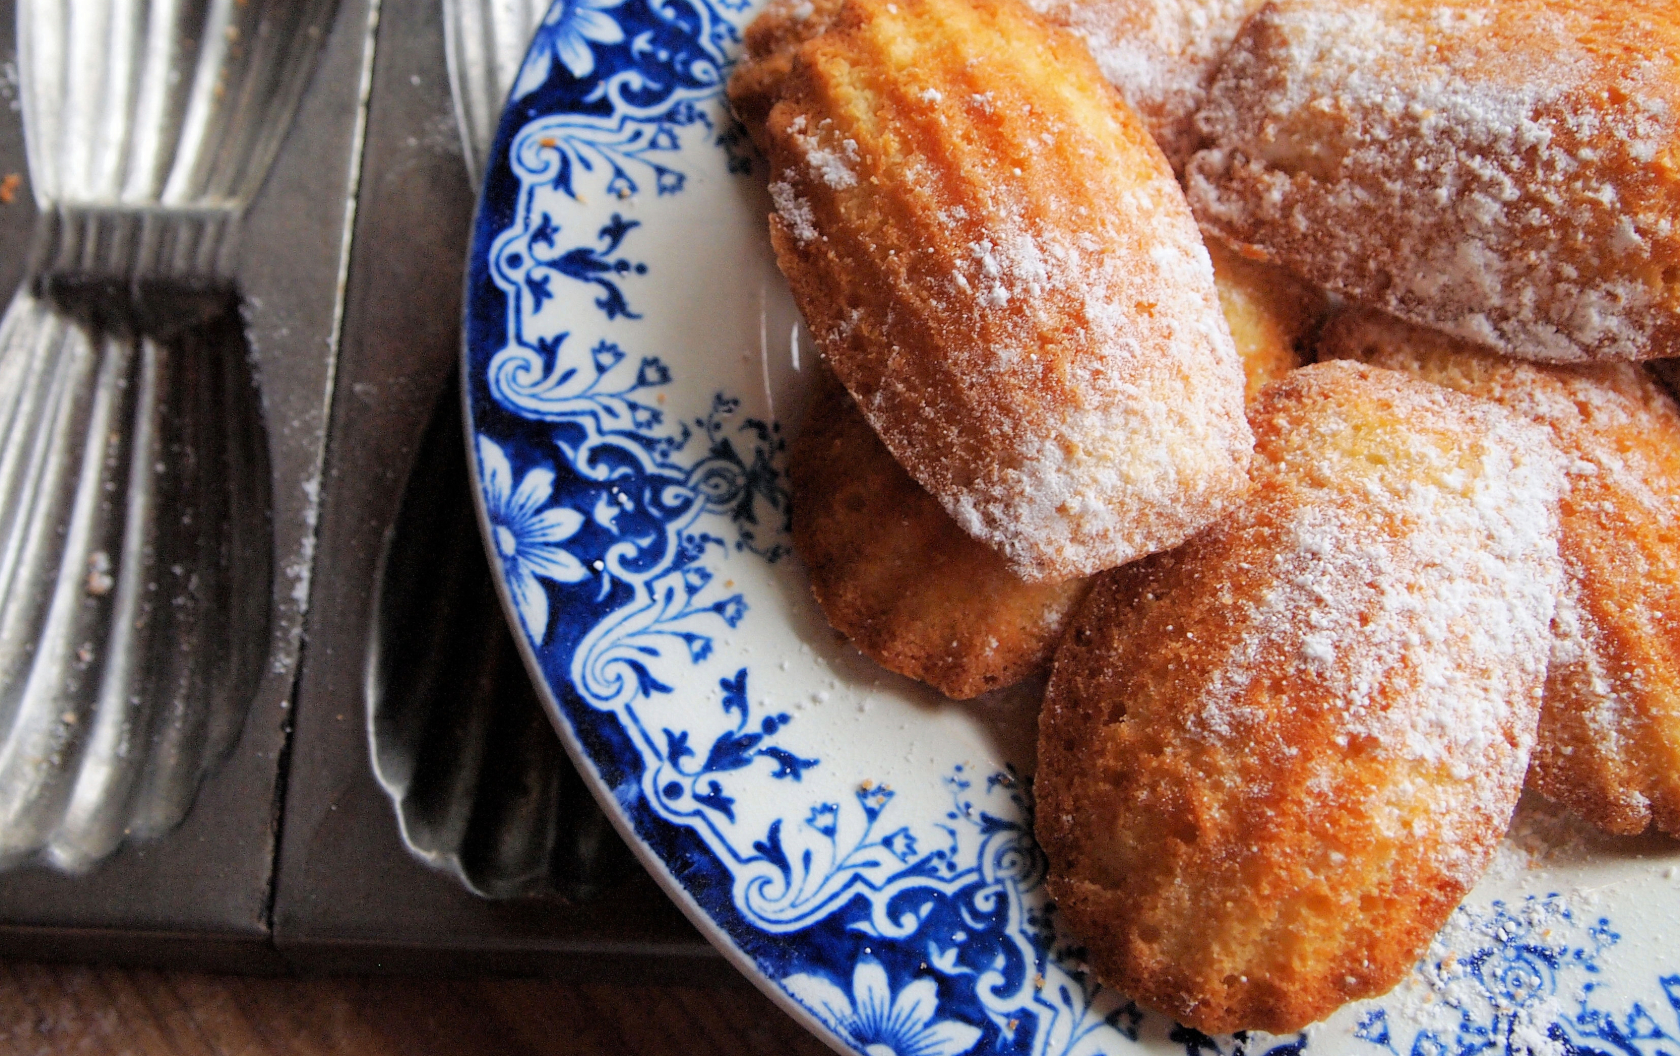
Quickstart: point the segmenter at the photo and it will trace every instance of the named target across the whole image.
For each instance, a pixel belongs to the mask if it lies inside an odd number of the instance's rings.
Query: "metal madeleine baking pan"
[[[0,953],[250,968],[469,968],[653,974],[714,956],[634,864],[582,789],[533,699],[494,600],[471,512],[454,396],[462,264],[473,199],[469,175],[539,7],[491,0],[206,0],[186,4],[0,2],[0,213],[0,295],[18,291],[0,337],[0,854]]]
[[[194,934],[209,957],[265,947],[277,793],[303,627],[335,350],[336,274],[342,263],[368,13],[362,2],[136,4],[102,0],[18,0],[0,13],[9,103],[3,137],[8,257],[30,266],[9,276],[0,376],[0,680],[0,915],[7,949],[70,954],[127,933]]]

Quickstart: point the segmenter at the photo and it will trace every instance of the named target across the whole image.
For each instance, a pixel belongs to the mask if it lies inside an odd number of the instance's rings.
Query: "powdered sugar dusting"
[[[789,131],[796,143],[804,150],[807,161],[815,177],[831,188],[841,190],[853,187],[857,182],[856,174],[851,167],[859,161],[859,148],[856,141],[835,136],[830,122],[821,122],[816,133],[806,134],[806,117],[800,116],[790,122]]]
[[[1494,889],[1504,892],[1519,890],[1529,893],[1556,888],[1564,876],[1580,876],[1582,866],[1602,862],[1611,857],[1627,857],[1629,842],[1600,830],[1561,807],[1530,791],[1524,793],[1489,874]]]
[[[1308,672],[1341,710],[1339,744],[1399,756],[1414,773],[1442,775],[1400,792],[1378,821],[1405,832],[1422,823],[1433,830],[1454,874],[1471,883],[1515,798],[1530,750],[1549,645],[1549,627],[1561,574],[1556,545],[1556,499],[1562,484],[1561,463],[1544,431],[1499,410],[1382,372],[1397,385],[1396,427],[1383,440],[1361,417],[1315,406],[1316,418],[1290,418],[1285,428],[1297,435],[1261,441],[1270,460],[1256,479],[1262,519],[1279,544],[1264,551],[1269,589],[1246,605],[1238,624],[1245,628],[1192,705],[1191,731],[1216,742],[1245,737],[1259,717],[1247,703],[1257,679],[1282,664]],[[1418,798],[1438,797],[1431,810],[1419,811]]]
[[[834,33],[822,43],[853,63],[907,65],[910,91],[877,97],[854,82],[828,85],[829,65],[799,67],[813,87],[784,96],[766,133],[778,183],[771,191],[788,238],[778,257],[831,364],[893,454],[969,533],[998,549],[1019,573],[1033,580],[1084,575],[1178,544],[1240,496],[1251,438],[1242,410],[1243,371],[1217,303],[1210,260],[1179,186],[1091,65],[1023,10],[1001,40],[987,39],[972,10],[924,3],[888,19],[879,4],[867,29]],[[826,245],[797,256],[789,250],[815,239]]]
[[[1487,1051],[1487,1039],[1498,1039],[1500,1051],[1527,1056],[1568,1056],[1582,1050],[1569,1043],[1556,1025],[1577,1022],[1576,1015],[1588,1005],[1601,955],[1618,941],[1594,907],[1579,897],[1550,894],[1478,907],[1465,905],[1454,912],[1411,977],[1390,996],[1380,1020],[1368,1016],[1359,1034],[1369,1039],[1379,1024],[1385,1031],[1404,1032],[1388,1041],[1398,1051]],[[1448,1040],[1468,1034],[1478,1039],[1471,1050]]]
[[[1561,699],[1556,703],[1574,709],[1592,736],[1592,751],[1610,759],[1624,758],[1633,745],[1624,742],[1637,717],[1638,709],[1627,697],[1626,691],[1635,688],[1623,673],[1612,671],[1602,640],[1603,630],[1584,607],[1580,579],[1571,575],[1560,595],[1553,625],[1552,688]],[[1636,799],[1635,809],[1648,814],[1649,806],[1643,795],[1636,791],[1628,793]]]
[[[1179,368],[1194,377],[1193,387],[1240,378],[1240,366],[1222,318],[1200,296],[1212,286],[1212,265],[1194,227],[1157,222],[1143,250],[1151,267],[1141,270],[1130,251],[1116,251],[1115,221],[1091,216],[1083,225],[1053,226],[1024,217],[1006,202],[995,202],[949,278],[949,296],[971,296],[990,313],[988,359],[976,377],[1010,375],[1024,384],[1051,365],[1042,337],[1071,306],[1089,344],[1104,351],[1081,365],[1095,377],[1130,378],[1080,407],[1069,408],[1060,429],[1022,437],[1018,456],[993,477],[977,479],[948,509],[967,531],[999,548],[1013,562],[1028,567],[1045,548],[1072,557],[1096,538],[1107,538],[1111,564],[1160,548],[1163,533],[1177,533],[1161,515],[1187,494],[1186,483],[1215,477],[1232,449],[1246,446],[1245,425],[1226,403],[1193,406],[1159,385],[1138,332],[1140,304],[1184,335]],[[1135,216],[1171,216],[1177,188],[1165,181],[1131,191],[1115,202],[1122,225]],[[953,233],[972,229],[973,209],[944,216]]]
[[[769,191],[778,215],[796,239],[802,242],[817,238],[813,211],[809,203],[797,195],[792,185],[784,181],[770,183]]]
[[[1176,169],[1181,169],[1197,145],[1193,117],[1204,101],[1219,62],[1243,23],[1264,0],[1031,0],[1032,6],[1077,35],[1087,44],[1104,75],[1139,113]]]
[[[1670,828],[1676,787],[1665,759],[1676,736],[1671,702],[1673,624],[1664,612],[1675,611],[1680,592],[1680,565],[1675,556],[1675,525],[1680,523],[1680,412],[1647,372],[1632,363],[1568,367],[1520,363],[1368,311],[1347,313],[1329,324],[1320,351],[1397,369],[1496,402],[1548,428],[1566,459],[1567,491],[1562,507],[1560,547],[1566,575],[1552,624],[1553,642],[1540,736],[1529,783],[1615,832],[1635,833],[1651,822]]]
[[[1503,6],[1474,0],[1428,9],[1391,0],[1353,6],[1327,0],[1285,0],[1258,13],[1233,48],[1198,122],[1210,145],[1189,167],[1188,190],[1200,217],[1232,240],[1259,245],[1316,280],[1420,322],[1530,359],[1573,360],[1595,357],[1645,358],[1659,325],[1673,326],[1680,288],[1662,269],[1674,259],[1680,202],[1657,160],[1674,149],[1680,62],[1648,34],[1625,30],[1613,60],[1604,58],[1590,10],[1560,5]]]

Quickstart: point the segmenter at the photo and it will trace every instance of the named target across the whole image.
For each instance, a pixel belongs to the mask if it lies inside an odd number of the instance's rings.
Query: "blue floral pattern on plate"
[[[542,467],[530,470],[515,488],[511,468],[505,454],[489,438],[478,437],[478,462],[488,520],[490,540],[500,560],[501,571],[526,634],[538,638],[548,626],[548,595],[537,582],[538,577],[561,583],[575,583],[589,577],[589,571],[562,545],[575,534],[585,521],[582,514],[565,506],[541,508],[553,495],[554,470]]]
[[[559,0],[544,20],[505,112],[480,207],[470,265],[465,385],[484,530],[528,659],[572,749],[645,859],[739,964],[836,1045],[873,1056],[951,1056],[971,1052],[1082,1054],[1152,1051],[1229,1056],[1312,1052],[1633,1054],[1680,1051],[1648,1005],[1680,1009],[1680,977],[1661,977],[1645,1000],[1617,1001],[1600,962],[1617,939],[1607,919],[1576,928],[1574,911],[1557,899],[1459,912],[1464,949],[1437,950],[1418,978],[1450,981],[1426,1018],[1391,1002],[1359,1006],[1335,1036],[1211,1038],[1164,1021],[1085,980],[1077,947],[1058,936],[1032,831],[1027,786],[1006,757],[981,766],[960,758],[910,764],[911,784],[883,779],[901,745],[893,732],[863,733],[864,750],[835,738],[833,713],[804,710],[779,674],[790,661],[754,651],[794,618],[774,586],[800,577],[788,558],[785,442],[767,370],[759,397],[752,370],[682,348],[699,329],[722,328],[711,296],[749,283],[707,260],[705,239],[726,240],[685,199],[732,203],[748,238],[764,241],[751,155],[721,102],[721,88],[750,11],[732,0]],[[767,346],[770,312],[760,291],[756,343]],[[706,296],[673,307],[693,287]]]
[[[782,986],[847,1043],[865,1053],[892,1053],[896,1056],[956,1056],[971,1051],[982,1033],[976,1028],[957,1021],[938,1019],[937,986],[928,978],[916,979],[894,995],[881,962],[867,955],[855,963],[850,994],[840,990],[826,976],[802,973],[782,979]]]
[[[588,77],[596,68],[592,44],[612,45],[623,42],[624,35],[616,20],[602,13],[620,5],[624,0],[563,0],[551,7],[538,27],[524,64],[511,92],[517,98],[534,92],[546,83],[557,60],[575,80]]]

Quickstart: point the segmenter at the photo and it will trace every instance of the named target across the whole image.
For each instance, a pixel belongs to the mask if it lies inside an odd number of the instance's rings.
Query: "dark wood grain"
[[[262,978],[95,967],[0,963],[0,1052],[10,1056],[476,1056],[731,1056],[742,1054],[816,1056],[829,1051],[759,993],[747,987],[707,988],[570,985],[538,980],[367,978]]]

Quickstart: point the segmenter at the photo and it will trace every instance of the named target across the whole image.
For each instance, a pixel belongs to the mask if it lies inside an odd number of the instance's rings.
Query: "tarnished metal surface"
[[[230,748],[256,683],[265,648],[270,580],[266,451],[238,320],[223,299],[198,297],[176,309],[195,322],[170,334],[122,334],[95,327],[23,292],[0,327],[0,525],[0,687],[0,728],[0,864],[13,864],[43,849],[48,862],[79,870],[107,856],[125,837],[153,837],[177,823],[205,770]]]
[[[419,859],[454,876],[475,894],[493,898],[552,895],[585,898],[630,867],[630,857],[572,768],[531,688],[495,595],[472,510],[456,391],[449,387],[420,446],[382,564],[369,635],[367,686],[368,732],[375,776],[395,807],[402,842]],[[530,0],[443,0],[442,11],[452,98],[466,162],[483,161],[504,99],[517,76],[527,42],[548,4]],[[451,259],[447,281],[458,286],[464,259]]]
[[[238,295],[239,228],[290,123],[336,8],[336,0],[214,0],[138,3],[121,0],[18,0],[18,71],[30,180],[39,211],[30,278],[18,289],[0,329],[0,685],[0,869],[36,858],[69,872],[88,869],[130,838],[154,837],[181,822],[205,774],[231,750],[270,653],[275,549],[268,435]]]
[[[32,184],[44,217],[34,256],[38,273],[133,277],[228,277],[240,213],[262,182],[286,132],[338,0],[18,0],[18,65]]]
[[[368,680],[369,733],[376,777],[395,805],[405,846],[427,864],[453,874],[475,894],[495,898],[556,894],[586,900],[632,867],[630,857],[567,758],[531,687],[494,590],[470,499],[457,393],[450,386],[418,453],[381,571],[370,641]]]
[[[308,646],[301,666],[273,920],[275,942],[290,962],[316,970],[488,969],[608,978],[726,980],[732,977],[601,819],[535,703],[494,598],[473,518],[453,379],[460,369],[460,298],[474,193],[465,173],[445,62],[441,0],[383,0],[328,458],[325,468]]]
[[[171,509],[211,477],[173,477],[136,461],[148,444],[228,445],[212,467],[230,488],[204,522],[258,511],[230,529],[261,536],[218,549],[198,594],[174,590],[176,558],[163,550],[122,566],[121,542],[91,565],[60,561],[69,633],[132,599],[169,619],[200,690],[229,682],[255,656],[254,690],[221,697],[226,713],[165,707],[159,692],[143,707],[103,710],[87,703],[60,729],[78,762],[54,770],[57,828],[25,862],[0,873],[0,951],[15,956],[112,958],[227,968],[291,964],[326,969],[471,968],[691,979],[717,956],[638,868],[586,795],[531,695],[482,564],[447,380],[458,368],[460,275],[473,199],[446,70],[442,0],[342,0],[269,173],[241,215],[214,200],[148,206],[91,198],[38,213],[19,126],[21,100],[12,69],[15,0],[0,0],[0,249],[0,300],[16,289],[31,246],[54,271],[28,280],[26,305],[80,352],[7,360],[9,375],[65,369],[90,386],[67,413],[98,475],[65,474],[114,499],[106,537],[129,539],[131,474],[154,477],[150,510]],[[233,399],[220,433],[175,412],[211,383],[243,388],[254,410]],[[97,647],[77,689],[116,684],[146,651]],[[158,788],[189,809],[177,828],[155,840],[133,806]],[[131,422],[95,442],[87,397],[103,369],[151,382],[109,386],[104,420]],[[110,4],[104,11],[206,14],[208,2]],[[0,430],[9,430],[23,397],[0,382]],[[198,792],[147,776],[146,766],[168,761]],[[94,868],[69,874],[63,866],[94,859],[114,833],[123,841]],[[162,570],[158,592],[121,593],[127,583]],[[251,609],[211,619],[225,591]],[[164,215],[173,241],[148,250]],[[226,10],[235,19],[267,4],[253,0]],[[267,469],[234,468],[259,454],[266,449]],[[51,589],[20,608],[53,608]],[[227,651],[234,638],[257,649]]]

